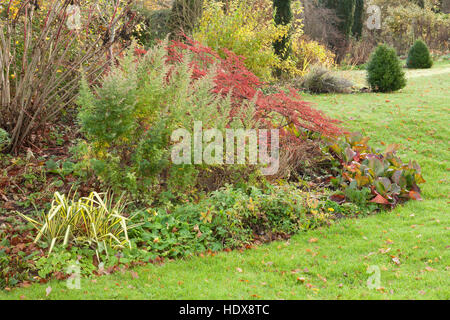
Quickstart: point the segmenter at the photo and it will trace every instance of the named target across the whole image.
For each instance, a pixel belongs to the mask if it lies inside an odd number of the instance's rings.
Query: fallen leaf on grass
[[[326,283],[327,281],[328,280],[324,277],[323,277],[319,274],[317,274],[317,277],[321,280]]]
[[[383,254],[387,253],[391,251],[391,248],[381,248],[380,247],[379,252]]]

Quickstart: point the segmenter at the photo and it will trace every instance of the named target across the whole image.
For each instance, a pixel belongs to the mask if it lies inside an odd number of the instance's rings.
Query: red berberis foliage
[[[266,84],[244,66],[244,57],[239,56],[228,50],[223,50],[226,57],[222,58],[212,49],[186,37],[186,42],[171,41],[169,45],[167,62],[171,63],[182,61],[187,51],[193,56],[191,63],[194,78],[200,78],[206,75],[211,68],[215,66],[217,73],[215,80],[216,86],[215,93],[226,95],[231,94],[235,107],[235,111],[243,106],[245,100],[250,101],[254,99],[256,105],[254,115],[257,120],[268,124],[272,127],[279,125],[281,115],[285,120],[280,129],[286,133],[286,128],[294,126],[299,130],[304,129],[319,133],[328,136],[337,136],[346,132],[337,125],[340,121],[329,118],[319,111],[311,107],[311,103],[303,101],[293,88],[286,92],[280,90],[276,93],[264,94],[261,90]]]

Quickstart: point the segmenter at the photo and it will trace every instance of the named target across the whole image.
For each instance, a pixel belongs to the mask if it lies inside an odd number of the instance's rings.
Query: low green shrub
[[[93,262],[94,261],[95,251],[85,248],[72,247],[69,249],[60,247],[56,247],[50,256],[42,256],[37,259],[34,264],[35,269],[38,275],[42,279],[46,279],[50,276],[56,276],[63,279],[70,276],[69,272],[75,265],[76,269],[71,270],[79,273],[80,276],[88,276],[93,274],[97,269]]]
[[[190,255],[208,250],[217,251],[229,248],[238,248],[250,245],[255,241],[264,242],[287,237],[298,232],[324,225],[335,219],[336,214],[349,215],[356,215],[359,209],[351,204],[339,205],[328,199],[326,193],[313,198],[307,193],[302,191],[293,185],[286,185],[261,189],[253,187],[239,188],[229,186],[213,192],[207,197],[198,202],[146,210],[139,213],[139,217],[144,222],[141,226],[132,231],[131,236],[136,244],[140,247],[159,256],[172,258]]]
[[[421,174],[421,169],[417,162],[413,161],[408,164],[404,164],[400,158],[396,155],[399,145],[394,144],[387,147],[384,152],[377,152],[368,145],[369,138],[364,138],[359,132],[348,135],[337,143],[333,144],[330,148],[340,162],[336,164],[338,174],[332,181],[337,188],[342,191],[345,196],[348,200],[353,201],[361,205],[367,201],[381,205],[393,207],[400,203],[411,199],[416,200],[422,200],[419,185],[425,181]]]
[[[417,40],[411,48],[409,52],[406,64],[407,68],[413,68],[420,69],[431,68],[433,64],[433,60],[431,56],[430,52],[426,44],[421,40]]]
[[[205,165],[174,164],[170,159],[172,148],[171,134],[178,129],[185,129],[192,133],[194,122],[201,122],[203,130],[214,128],[222,132],[228,127],[233,130],[239,123],[230,118],[231,102],[229,97],[215,94],[214,71],[212,70],[201,78],[193,77],[192,57],[188,52],[181,61],[168,64],[166,60],[166,44],[161,44],[151,48],[149,52],[140,58],[136,57],[132,48],[127,54],[109,74],[102,79],[101,86],[90,89],[85,81],[82,85],[78,102],[81,108],[79,116],[82,131],[87,139],[77,149],[79,158],[84,159],[87,169],[92,169],[102,182],[117,191],[127,190],[133,198],[150,202],[162,197],[170,199],[196,192],[197,177]],[[188,155],[191,160],[193,155]]]
[[[215,234],[228,246],[235,247],[250,243],[255,240],[268,241],[294,234],[301,231],[317,227],[330,221],[331,215],[319,205],[319,201],[313,205],[307,202],[309,195],[298,189],[293,185],[284,185],[286,186],[270,187],[266,190],[251,187],[247,190],[228,188],[213,192],[209,200],[215,212],[211,211],[211,219],[214,226]]]
[[[406,82],[405,73],[402,69],[401,60],[397,57],[396,50],[386,45],[379,45],[375,50],[367,66],[367,80],[372,89],[377,92],[391,92],[399,90],[406,86]]]

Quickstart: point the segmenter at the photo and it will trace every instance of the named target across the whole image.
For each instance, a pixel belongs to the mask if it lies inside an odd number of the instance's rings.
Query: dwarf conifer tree
[[[402,67],[401,62],[396,53],[395,49],[386,45],[379,45],[372,55],[367,68],[367,76],[368,82],[372,89],[377,92],[391,92],[399,90],[406,86],[406,82],[405,73]]]

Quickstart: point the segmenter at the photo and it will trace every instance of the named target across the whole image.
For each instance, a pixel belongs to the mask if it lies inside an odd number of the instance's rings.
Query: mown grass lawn
[[[81,290],[68,290],[65,282],[53,281],[49,283],[0,293],[0,299],[450,299],[450,223],[449,214],[450,104],[448,94],[450,90],[450,73],[410,78],[406,88],[399,92],[390,94],[370,94],[305,96],[305,100],[314,102],[331,116],[341,119],[348,128],[361,131],[372,138],[371,143],[382,148],[384,144],[397,143],[404,145],[399,155],[404,159],[415,159],[420,163],[427,183],[422,185],[424,202],[410,202],[390,212],[385,212],[363,219],[342,221],[332,226],[296,235],[289,242],[277,242],[242,252],[219,253],[215,256],[199,257],[167,263],[161,266],[149,265],[134,269],[135,273],[129,271],[92,279],[81,279]],[[368,289],[368,266],[377,266],[380,270],[381,290]],[[46,297],[46,289],[50,286],[53,290]],[[438,68],[446,67],[443,63]]]

